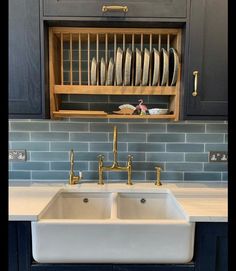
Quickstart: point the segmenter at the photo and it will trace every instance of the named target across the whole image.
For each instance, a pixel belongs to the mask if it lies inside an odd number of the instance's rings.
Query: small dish
[[[169,53],[169,82],[171,86],[172,86],[176,85],[177,77],[178,77],[179,65],[179,57],[176,50],[174,48],[170,48]]]
[[[154,64],[153,71],[152,86],[156,86],[158,82],[159,78],[160,68],[160,52],[154,48],[153,51],[153,62]]]
[[[126,51],[125,62],[124,78],[124,85],[126,86],[130,85],[131,73],[131,64],[132,56],[132,52],[128,47]]]
[[[167,52],[163,47],[161,50],[160,59],[161,75],[160,73],[161,77],[161,86],[163,86],[167,84],[169,69],[168,53]]]
[[[115,71],[116,83],[118,86],[122,85],[123,80],[122,79],[122,72],[123,64],[122,66],[123,58],[123,52],[120,47],[118,47],[116,56]]]
[[[142,71],[141,66],[142,68],[142,56],[141,51],[137,48],[136,47],[135,62],[135,86],[136,86],[140,85],[141,81],[141,77]]]
[[[93,57],[91,65],[91,85],[96,85],[97,83],[97,62],[95,58],[96,57]]]
[[[168,113],[168,109],[157,108],[153,108],[148,110],[150,115],[154,115],[167,114]]]
[[[113,85],[114,77],[114,62],[112,57],[111,59],[110,57],[108,66],[107,79],[107,85]]]
[[[143,67],[142,82],[142,86],[146,86],[148,82],[149,71],[150,59],[150,54],[149,50],[145,48],[144,53],[144,60]]]
[[[105,85],[106,75],[106,65],[103,57],[101,58],[100,67],[100,85]]]

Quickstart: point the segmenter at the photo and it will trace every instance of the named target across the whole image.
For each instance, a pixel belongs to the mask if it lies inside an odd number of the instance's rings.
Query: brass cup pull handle
[[[194,91],[192,92],[192,96],[196,97],[198,94],[197,86],[198,84],[198,71],[194,71],[193,73],[194,79]]]
[[[102,11],[103,13],[108,12],[123,12],[127,13],[128,11],[128,6],[124,6],[112,5],[103,5],[102,7]]]

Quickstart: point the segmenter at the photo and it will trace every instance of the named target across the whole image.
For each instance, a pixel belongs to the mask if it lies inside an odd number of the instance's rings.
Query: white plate
[[[100,85],[105,85],[106,75],[106,65],[103,57],[101,58],[100,67]]]
[[[125,62],[124,78],[124,84],[125,86],[129,86],[130,85],[131,73],[131,64],[132,56],[132,52],[128,47],[126,51]]]
[[[161,62],[161,64],[162,68],[161,66],[162,71],[161,78],[161,86],[162,86],[166,85],[168,80],[169,66],[168,55],[167,51],[163,48],[161,50],[161,58],[160,56]]]
[[[136,86],[140,85],[141,81],[142,67],[142,56],[141,51],[137,48],[136,47],[135,63],[135,86]]]
[[[174,48],[170,48],[169,53],[169,82],[171,86],[174,86],[176,83],[178,75],[179,67],[179,58],[177,52]]]
[[[114,75],[114,63],[113,58],[110,58],[108,66],[107,79],[107,85],[113,85]]]
[[[154,48],[153,51],[153,62],[154,64],[153,71],[152,86],[156,86],[158,82],[160,70],[160,52]]]
[[[123,56],[123,52],[120,47],[118,47],[116,57],[115,70],[116,80],[116,84],[119,85],[117,86],[122,85],[122,66]]]
[[[91,85],[96,85],[97,83],[97,62],[95,58],[96,57],[93,57],[91,65]]]
[[[150,54],[149,50],[145,48],[144,53],[144,58],[143,69],[142,82],[142,86],[146,86],[148,83],[149,70],[150,60]]]

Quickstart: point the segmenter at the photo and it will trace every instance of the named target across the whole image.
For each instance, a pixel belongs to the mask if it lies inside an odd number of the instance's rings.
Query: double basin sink
[[[189,223],[186,215],[179,204],[176,199],[170,191],[160,190],[153,192],[119,192],[115,191],[103,192],[94,192],[62,191],[55,196],[43,212],[39,220],[32,223],[32,244],[33,256],[36,261],[43,263],[185,263],[191,261],[193,254],[195,227],[195,223]]]

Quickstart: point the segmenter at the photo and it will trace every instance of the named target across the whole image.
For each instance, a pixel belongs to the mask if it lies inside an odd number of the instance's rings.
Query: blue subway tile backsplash
[[[161,180],[165,182],[210,181],[228,181],[228,163],[210,163],[208,159],[208,151],[227,151],[228,125],[226,121],[182,121],[176,122],[163,120],[115,119],[97,119],[70,118],[62,120],[9,120],[9,149],[25,149],[27,153],[27,160],[22,162],[9,162],[9,180],[50,181],[67,182],[70,167],[69,158],[69,151],[74,148],[75,160],[74,171],[82,170],[83,174],[83,181],[92,182],[98,182],[98,155],[103,153],[105,164],[111,164],[113,160],[113,126],[117,124],[118,132],[118,160],[121,165],[125,165],[129,154],[133,155],[133,171],[132,178],[134,182],[153,182],[156,178],[155,166],[162,166]],[[127,172],[104,172],[104,179],[114,182],[127,180]]]

